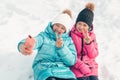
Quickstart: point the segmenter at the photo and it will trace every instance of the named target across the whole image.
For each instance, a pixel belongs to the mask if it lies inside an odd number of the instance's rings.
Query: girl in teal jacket
[[[34,72],[34,80],[68,80],[75,80],[75,76],[72,71],[71,71],[69,67],[75,64],[76,60],[76,50],[72,40],[69,36],[68,30],[67,27],[70,27],[71,19],[71,14],[69,10],[66,10],[64,11],[56,17],[53,21],[49,23],[44,32],[39,32],[41,33],[36,36],[37,37],[33,37],[29,36],[28,38],[23,40],[19,42],[18,46],[18,50],[24,55],[30,55],[32,52],[32,50],[37,49],[38,51],[33,63],[32,67]]]

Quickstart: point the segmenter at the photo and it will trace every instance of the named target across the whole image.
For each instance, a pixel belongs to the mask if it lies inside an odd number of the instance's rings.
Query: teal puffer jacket
[[[62,47],[61,48],[57,48],[56,45],[56,38],[55,33],[52,29],[52,23],[50,22],[46,28],[44,32],[42,32],[35,37],[34,37],[36,42],[34,48],[35,49],[39,50],[38,51],[33,63],[33,66],[32,66],[34,73],[34,80],[45,80],[49,77],[51,76],[55,77],[68,79],[69,78],[75,78],[75,76],[72,71],[71,71],[69,67],[75,64],[76,60],[76,50],[72,40],[69,36],[67,32],[62,35],[63,43]],[[23,43],[25,41],[21,41],[19,44],[19,45]]]

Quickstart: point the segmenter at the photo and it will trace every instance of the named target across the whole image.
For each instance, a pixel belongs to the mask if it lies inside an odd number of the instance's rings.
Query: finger
[[[59,41],[59,45],[62,45],[64,43],[60,42]]]
[[[27,47],[23,44],[20,46],[20,52],[24,55],[28,55],[32,53],[32,49],[25,48]]]
[[[59,36],[57,37],[62,38],[62,34],[61,33],[57,35]]]
[[[84,37],[87,37],[87,33],[88,33],[84,28],[82,31]]]
[[[22,52],[26,52],[28,49],[30,51],[32,49],[30,49],[23,44],[22,46],[21,44],[21,50]]]
[[[28,54],[28,55],[32,54],[32,50],[27,50],[24,52]]]
[[[25,55],[30,55],[32,52],[32,50],[26,50],[28,49],[24,50],[21,52]]]
[[[56,34],[56,39],[58,39],[58,33],[54,33]]]
[[[60,39],[62,38],[58,39],[57,43],[59,44],[63,43],[62,39]]]
[[[83,31],[85,31],[85,34],[86,38],[89,38],[89,34],[87,29]]]
[[[62,38],[58,38],[58,41],[62,41]]]
[[[62,42],[58,43],[58,46],[61,47],[62,46]]]
[[[63,42],[61,38],[60,37],[57,41],[58,44],[61,44]]]
[[[30,38],[28,37],[25,41],[24,45],[27,47],[28,47],[30,42]]]
[[[62,41],[62,34],[58,34],[59,38],[57,39],[60,41]]]

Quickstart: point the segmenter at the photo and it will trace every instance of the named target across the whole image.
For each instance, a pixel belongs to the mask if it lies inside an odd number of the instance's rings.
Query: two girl
[[[98,65],[95,60],[98,55],[98,48],[95,35],[93,29],[93,20],[94,14],[93,12],[94,8],[94,4],[92,3],[88,3],[84,9],[79,13],[75,24],[70,32],[71,39],[68,34],[68,27],[70,27],[71,19],[71,12],[68,10],[63,11],[61,14],[56,17],[53,21],[49,23],[44,32],[42,32],[35,37],[33,37],[29,36],[28,38],[21,41],[20,42],[18,45],[18,49],[22,54],[27,55],[31,54],[32,52],[32,50],[37,49],[38,51],[33,63],[34,77],[35,80],[75,80],[77,77],[77,80],[98,80]],[[70,69],[71,67],[71,71]]]

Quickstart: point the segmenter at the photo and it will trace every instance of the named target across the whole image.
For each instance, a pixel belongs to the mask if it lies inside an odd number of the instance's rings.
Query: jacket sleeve
[[[20,41],[17,46],[18,51],[20,52],[20,45],[24,44],[24,43],[26,39],[24,39]]]
[[[34,36],[35,40],[35,44],[34,49],[37,49],[41,47],[43,43],[44,39],[43,35],[44,37],[44,34],[42,32],[39,34],[35,37]]]
[[[96,58],[94,57],[98,56],[98,46],[96,40],[95,34],[94,34],[91,36],[92,40],[91,38],[91,43],[89,44],[85,44],[85,49],[87,50],[87,54],[89,58]]]
[[[71,66],[75,64],[76,60],[76,50],[72,40],[71,39],[70,37],[70,44],[68,46],[63,44],[64,45],[60,48],[57,48],[57,52],[60,57],[64,63],[65,64],[68,66]]]
[[[39,34],[35,37],[34,36],[35,42],[35,44],[33,49],[37,49],[38,48],[42,45],[43,41],[43,37],[41,33]],[[19,52],[20,52],[20,45],[24,44],[26,39],[24,39],[19,42],[17,47]]]

